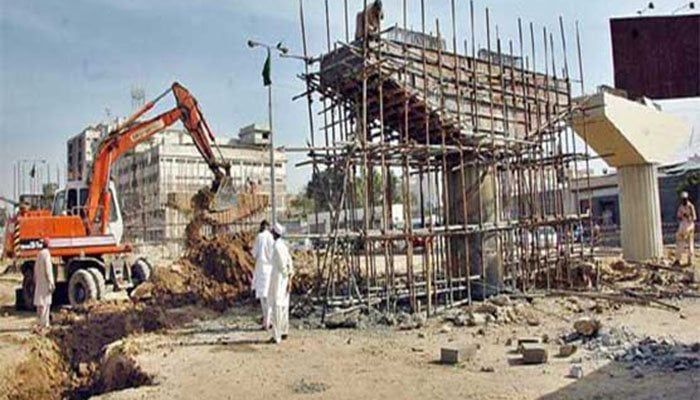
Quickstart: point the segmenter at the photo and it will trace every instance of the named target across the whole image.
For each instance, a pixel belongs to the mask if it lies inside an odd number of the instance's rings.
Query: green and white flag
[[[271,77],[271,60],[270,53],[268,53],[266,60],[263,67],[262,74],[264,85],[264,86],[268,86],[272,84]]]

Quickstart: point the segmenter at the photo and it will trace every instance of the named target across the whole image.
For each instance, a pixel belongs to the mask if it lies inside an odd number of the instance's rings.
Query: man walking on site
[[[273,235],[275,240],[272,261],[273,266],[270,287],[269,298],[272,303],[272,315],[273,337],[272,341],[279,343],[287,338],[289,327],[289,304],[293,271],[293,265],[291,256],[286,243],[282,238],[285,232],[285,228],[277,222],[273,228]]]
[[[253,250],[253,254],[256,264],[253,279],[253,286],[255,290],[255,295],[260,301],[262,312],[262,329],[266,330],[270,328],[270,321],[271,305],[268,298],[268,294],[270,285],[270,278],[272,271],[272,257],[274,241],[273,237],[269,230],[269,223],[264,219],[260,225],[259,232],[255,240]]]
[[[677,211],[677,217],[679,221],[679,227],[676,236],[676,259],[673,265],[680,265],[682,261],[682,257],[686,247],[688,248],[689,258],[688,264],[692,266],[694,254],[694,241],[695,221],[697,220],[697,216],[695,208],[692,202],[690,201],[688,193],[684,191],[681,194],[681,203]]]
[[[49,247],[49,238],[44,238],[42,242],[42,248],[38,254],[34,264],[33,274],[34,280],[34,305],[36,306],[39,323],[35,332],[42,334],[44,330],[49,328],[50,324],[50,309],[52,301],[52,294],[55,289],[55,283],[53,273],[53,269]]]

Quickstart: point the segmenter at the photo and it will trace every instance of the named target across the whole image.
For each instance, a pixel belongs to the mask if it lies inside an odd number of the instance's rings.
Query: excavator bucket
[[[236,207],[237,205],[237,194],[233,186],[232,180],[230,176],[223,176],[220,180],[212,202],[210,207],[210,211],[217,212],[227,211]]]

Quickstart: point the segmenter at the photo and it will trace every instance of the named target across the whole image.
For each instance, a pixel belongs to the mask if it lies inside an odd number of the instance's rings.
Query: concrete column
[[[621,216],[621,239],[623,251],[623,257],[628,260],[637,261],[643,261],[655,258],[660,258],[663,254],[662,230],[657,170],[654,164],[638,164],[619,167],[620,204]]]
[[[466,188],[462,188],[461,170],[456,170],[448,175],[448,187],[450,199],[450,224],[456,225],[463,223],[464,219],[462,196],[467,196],[467,224],[478,224],[480,220],[484,223],[496,223],[498,217],[496,201],[497,197],[497,190],[492,174],[481,169],[465,167],[465,178]],[[502,260],[496,232],[478,233],[469,236],[468,245],[468,255],[463,236],[451,238],[451,257],[456,267],[462,266],[469,260],[469,269],[471,275],[481,274],[483,264],[484,279],[489,286],[485,295],[490,295],[494,287],[498,287],[502,284],[503,276]],[[484,294],[479,293],[480,285],[476,285],[473,295],[479,297]]]

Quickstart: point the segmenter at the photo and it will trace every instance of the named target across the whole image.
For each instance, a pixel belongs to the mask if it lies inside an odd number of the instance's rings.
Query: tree
[[[308,215],[314,211],[314,199],[307,196],[308,186],[307,184],[290,202],[290,206],[293,210],[294,214],[304,216]]]
[[[330,205],[333,204],[333,207],[338,207],[338,204],[342,190],[345,176],[345,172],[336,167],[331,167],[313,174],[311,180],[306,187],[306,196],[318,206],[320,210],[327,211],[331,209]]]
[[[391,200],[394,204],[403,202],[403,193],[400,179],[389,169],[389,176],[387,190],[391,192]],[[373,196],[374,205],[377,206],[382,205],[384,197],[382,189],[383,187],[383,177],[378,168],[374,170],[372,182]],[[356,196],[359,208],[364,203],[364,177],[362,176],[356,178]]]
[[[307,185],[305,190],[306,198],[318,205],[319,209],[323,211],[329,211],[331,202],[334,207],[338,207],[340,198],[342,191],[346,172],[336,167],[331,167],[313,175],[311,180]],[[373,170],[372,181],[373,202],[374,206],[378,206],[382,205],[383,199],[383,177],[378,167]],[[391,193],[391,198],[393,203],[399,203],[403,201],[402,188],[400,178],[395,175],[393,171],[389,170],[389,184],[388,189]],[[356,207],[361,209],[364,205],[365,183],[365,176],[360,173],[355,178],[355,191]],[[348,199],[346,193],[346,202]]]

